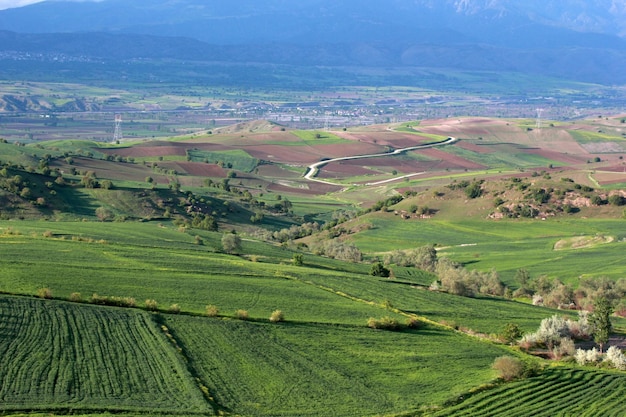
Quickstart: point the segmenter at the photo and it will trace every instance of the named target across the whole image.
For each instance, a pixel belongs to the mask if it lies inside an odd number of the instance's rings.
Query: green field
[[[623,416],[626,412],[626,404],[622,401],[626,391],[626,374],[613,372],[602,372],[584,369],[574,369],[562,367],[546,370],[539,376],[503,385],[474,394],[464,401],[439,413],[432,414],[433,417],[481,416],[492,417],[504,415],[514,417],[535,416],[539,417],[566,416],[592,417],[601,416]]]
[[[613,134],[597,132],[578,130],[572,130],[568,131],[577,142],[583,144],[603,142],[615,142],[620,144],[622,148],[626,148],[626,139],[623,137],[616,134]]]
[[[516,146],[504,145],[498,147],[498,151],[493,153],[484,154],[475,152],[457,147],[450,146],[445,148],[445,151],[464,158],[473,162],[487,166],[487,168],[509,170],[512,168],[526,168],[537,167],[546,168],[551,165],[554,166],[561,166],[562,163],[538,155],[522,152],[523,149]]]
[[[353,142],[339,137],[328,132],[315,131],[303,130],[295,130],[295,131],[290,132],[302,140],[299,142],[282,142],[279,144],[288,146],[303,145],[311,146],[322,145],[330,145],[351,143]]]
[[[576,284],[579,276],[607,276],[618,278],[626,275],[626,266],[622,261],[625,246],[626,224],[623,219],[588,219],[584,221],[562,218],[543,221],[535,220],[505,220],[501,221],[465,220],[430,220],[415,222],[399,222],[393,217],[373,216],[367,219],[373,227],[351,238],[365,252],[381,252],[394,249],[406,249],[433,243],[440,248],[439,255],[464,263],[470,268],[485,270],[496,269],[507,283],[516,284],[511,280],[518,269],[525,268],[534,276],[543,274]],[[554,246],[559,240],[579,236],[594,236],[598,235],[612,236],[614,240],[610,243],[584,248],[555,251]]]
[[[202,150],[193,149],[187,151],[188,156],[192,162],[203,162],[214,163],[221,162],[232,167],[234,169],[246,172],[251,172],[256,168],[259,162],[256,158],[251,157],[248,153],[243,150],[236,150],[215,152]]]
[[[505,350],[489,344],[435,328],[428,328],[407,332],[386,332],[359,327],[285,323],[269,324],[179,316],[169,316],[166,321],[188,351],[191,361],[219,404],[235,415],[256,416],[360,416],[389,415],[436,404],[494,378],[489,364]],[[440,366],[443,359],[447,365]]]
[[[176,414],[196,414],[209,415],[213,412],[204,398],[182,359],[176,353],[149,313],[135,310],[108,308],[48,300],[0,296],[0,353],[3,359],[0,369],[0,413],[38,410],[65,413],[98,411]]]

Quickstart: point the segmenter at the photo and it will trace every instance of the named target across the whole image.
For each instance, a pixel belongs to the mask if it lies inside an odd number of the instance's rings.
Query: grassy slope
[[[447,331],[431,328],[408,332],[387,332],[355,327],[284,323],[251,323],[229,320],[214,320],[196,317],[170,316],[167,321],[190,354],[191,360],[219,404],[235,414],[250,416],[293,416],[297,415],[318,416],[366,416],[395,413],[439,403],[472,387],[481,382],[489,381],[493,375],[489,367],[494,358],[503,353],[503,349]],[[441,360],[446,360],[446,367],[441,366]]]
[[[479,219],[443,219],[437,216],[429,220],[400,221],[392,214],[381,215],[377,214],[366,219],[374,227],[352,236],[351,240],[364,252],[383,252],[395,249],[405,249],[434,243],[441,248],[438,256],[445,256],[457,261],[466,263],[468,267],[484,270],[494,268],[501,273],[506,283],[515,285],[512,279],[518,268],[525,268],[534,276],[543,274],[576,284],[580,276],[609,276],[616,279],[626,274],[626,268],[620,260],[625,249],[626,223],[621,219],[587,219],[583,221],[577,218],[562,218],[543,220],[515,220],[487,221]],[[614,242],[585,248],[555,251],[554,246],[559,240],[582,235],[590,236],[603,235],[614,237]]]
[[[466,391],[479,382],[488,382],[494,376],[488,365],[505,350],[449,331],[432,328],[394,334],[365,328],[366,318],[388,315],[404,318],[378,304],[399,294],[392,290],[399,287],[358,273],[362,266],[305,256],[306,264],[325,268],[298,267],[246,261],[240,258],[212,253],[205,247],[193,245],[188,235],[152,224],[140,223],[102,224],[25,222],[19,224],[23,235],[4,235],[0,240],[3,252],[1,274],[2,290],[31,293],[41,286],[48,286],[57,296],[67,296],[75,290],[87,298],[92,291],[102,295],[133,296],[141,303],[144,298],[156,298],[165,309],[172,302],[180,303],[184,311],[202,312],[205,304],[214,303],[228,316],[238,308],[247,308],[256,323],[183,316],[168,316],[166,324],[180,341],[202,381],[209,387],[220,407],[244,415],[296,415],[307,410],[306,415],[369,415],[388,412],[399,412],[441,402],[452,394]],[[263,245],[265,262],[287,261],[291,252]],[[59,236],[63,233],[83,236],[80,240],[34,237],[48,226]],[[277,308],[284,310],[288,322],[275,325],[267,323],[270,312]],[[126,311],[53,302],[77,313],[95,308],[99,311]],[[364,294],[341,286],[344,280],[373,288]],[[450,360],[450,368],[440,369],[441,354]],[[219,239],[220,234],[206,234],[208,245]],[[249,253],[257,244],[245,242]],[[107,243],[87,240],[107,237]],[[18,232],[15,223],[10,223],[14,234]],[[130,316],[145,313],[129,311]],[[465,376],[450,378],[461,373],[462,368]],[[46,303],[32,299],[29,303]],[[443,295],[449,300],[459,298]]]

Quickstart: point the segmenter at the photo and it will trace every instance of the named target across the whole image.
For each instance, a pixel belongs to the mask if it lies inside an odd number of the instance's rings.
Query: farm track
[[[409,147],[395,150],[391,152],[385,153],[369,154],[335,158],[318,162],[308,166],[307,171],[304,176],[304,178],[310,181],[331,185],[339,185],[336,183],[315,178],[319,173],[321,167],[329,163],[350,160],[392,156],[401,154],[408,151],[431,148],[435,147],[448,145],[457,142],[458,138],[450,137],[444,141]],[[375,183],[367,184],[365,185],[375,185],[420,174],[416,173],[400,177]]]

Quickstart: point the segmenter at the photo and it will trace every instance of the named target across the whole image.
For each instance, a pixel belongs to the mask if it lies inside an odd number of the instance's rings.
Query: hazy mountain
[[[0,12],[0,29],[25,34],[64,33],[64,37],[46,35],[40,38],[7,33],[0,37],[0,51],[23,50],[58,51],[92,56],[157,57],[204,60],[227,60],[313,65],[430,66],[485,70],[503,69],[546,74],[580,80],[608,83],[626,81],[619,69],[626,66],[626,0],[441,0],[262,0],[151,0],[49,1]],[[177,39],[157,39],[151,36],[172,37]],[[87,31],[102,34],[86,36]],[[133,35],[124,40],[120,35]]]
[[[529,25],[534,28],[559,28],[584,33],[591,32],[608,35],[626,35],[626,0],[484,0],[330,0],[262,0],[203,1],[199,0],[105,0],[97,2],[48,1],[24,7],[0,11],[0,29],[26,33],[104,31],[191,37],[214,43],[282,42],[367,41],[409,38],[418,40],[426,36],[426,32],[453,31],[463,38],[502,43],[508,41],[509,36],[495,36],[499,31],[508,30],[505,34],[530,35]]]

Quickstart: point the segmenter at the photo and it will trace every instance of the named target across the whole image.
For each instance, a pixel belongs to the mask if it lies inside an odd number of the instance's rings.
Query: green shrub
[[[240,310],[236,310],[235,315],[236,318],[242,320],[247,320],[249,319],[249,315],[247,310],[239,309]]]
[[[421,323],[417,318],[411,317],[407,319],[405,324],[407,328],[414,329],[418,329],[420,326],[421,328]]]
[[[303,261],[303,255],[298,253],[297,253],[295,254],[294,254],[292,259],[293,263],[293,265],[298,266],[302,266],[304,262]]]
[[[284,320],[284,313],[280,310],[275,310],[271,315],[269,319],[271,323],[283,322]]]
[[[499,377],[506,381],[510,381],[514,379],[518,378],[522,376],[524,372],[524,366],[522,362],[517,358],[510,356],[502,356],[495,359],[492,368],[499,372]]]
[[[171,313],[176,314],[180,313],[181,309],[179,305],[180,304],[173,304],[168,308],[168,312]]]
[[[522,337],[522,332],[518,325],[514,323],[507,323],[501,335],[502,339],[509,343],[513,343]]]
[[[44,287],[46,288],[41,288],[37,290],[37,296],[41,298],[50,299],[52,298],[52,292],[50,288]]]
[[[397,320],[387,316],[380,319],[369,318],[367,323],[368,327],[373,329],[390,330],[399,330],[400,326]]]
[[[205,312],[208,317],[214,317],[218,316],[219,312],[219,310],[217,306],[213,305],[207,305],[205,308]]]
[[[370,275],[374,276],[383,277],[389,277],[390,275],[390,270],[384,266],[381,262],[376,262],[378,263],[373,264],[370,270]]]
[[[158,310],[158,304],[156,300],[152,299],[146,299],[144,304],[146,309],[153,311],[154,311]]]

